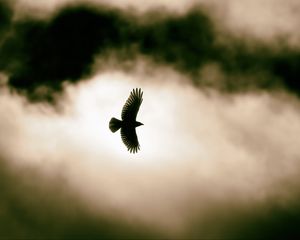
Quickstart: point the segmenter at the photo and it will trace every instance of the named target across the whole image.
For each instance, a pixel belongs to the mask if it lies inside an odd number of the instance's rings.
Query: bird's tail
[[[123,122],[115,118],[112,118],[109,123],[109,127],[112,132],[115,132],[121,128],[121,123]]]

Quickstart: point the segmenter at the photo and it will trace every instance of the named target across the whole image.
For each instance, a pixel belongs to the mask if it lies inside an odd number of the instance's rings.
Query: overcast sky
[[[298,27],[300,20],[300,3],[294,0],[237,1],[233,0],[211,1],[128,1],[17,0],[0,3],[0,188],[0,238],[54,238],[163,239],[200,239],[279,238],[299,235],[300,213],[300,188],[299,183],[300,161],[300,86],[298,81],[300,70],[300,37]],[[142,88],[144,100],[136,119],[145,124],[137,129],[141,150],[136,154],[130,154],[122,142],[119,132],[113,134],[107,126],[111,117],[120,118],[122,108],[132,88]]]

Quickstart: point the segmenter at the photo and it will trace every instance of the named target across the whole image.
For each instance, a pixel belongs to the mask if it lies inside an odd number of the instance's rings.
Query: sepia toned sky
[[[300,220],[300,188],[299,183],[300,161],[300,83],[300,37],[298,29],[300,18],[300,3],[295,0],[238,1],[234,0],[210,1],[128,1],[15,0],[0,2],[0,226],[0,238],[75,239],[233,239],[282,238],[298,236]],[[136,154],[130,154],[122,142],[119,132],[112,134],[107,125],[112,116],[120,118],[122,108],[132,88],[142,88],[144,100],[136,119],[145,124],[137,129],[141,150]]]

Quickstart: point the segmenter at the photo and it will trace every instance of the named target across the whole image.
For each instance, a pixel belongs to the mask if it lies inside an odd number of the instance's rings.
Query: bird
[[[136,153],[140,150],[140,146],[136,132],[135,128],[145,124],[136,121],[137,114],[143,100],[143,93],[141,88],[134,88],[130,93],[130,95],[127,100],[122,109],[121,118],[122,120],[112,117],[109,123],[110,130],[114,133],[120,129],[121,135],[122,140],[125,145],[130,153]]]

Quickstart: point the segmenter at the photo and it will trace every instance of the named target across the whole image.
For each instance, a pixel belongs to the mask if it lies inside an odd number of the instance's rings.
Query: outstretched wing
[[[133,128],[129,128],[123,127],[121,129],[121,137],[123,142],[131,153],[136,153],[140,148],[140,147],[137,136],[134,126]]]
[[[141,89],[136,88],[131,91],[130,95],[125,104],[122,110],[122,115],[121,113],[122,120],[129,121],[135,121],[136,117],[143,99],[142,100],[143,93],[141,90]]]

